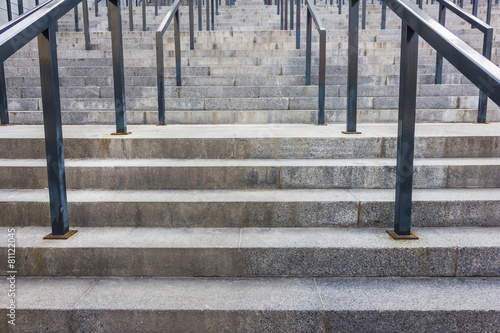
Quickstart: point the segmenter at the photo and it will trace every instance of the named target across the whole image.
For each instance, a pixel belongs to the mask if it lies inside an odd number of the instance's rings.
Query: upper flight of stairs
[[[11,126],[0,127],[0,229],[0,247],[6,254],[8,228],[16,228],[16,328],[1,319],[0,332],[500,332],[500,108],[489,101],[488,124],[476,124],[478,90],[446,63],[442,85],[433,85],[435,52],[420,41],[412,228],[420,240],[395,241],[384,232],[393,227],[399,73],[400,21],[388,10],[387,30],[380,30],[380,6],[368,4],[367,29],[360,32],[360,46],[358,135],[341,134],[345,128],[347,52],[346,14],[338,15],[336,6],[316,6],[328,31],[326,104],[327,126],[315,126],[317,114],[317,37],[313,43],[313,85],[305,86],[305,25],[302,29],[302,49],[295,50],[295,31],[280,31],[276,7],[238,0],[236,7],[221,6],[214,32],[195,31],[195,51],[188,50],[187,9],[181,8],[183,86],[176,88],[172,32],[165,34],[167,126],[157,126],[156,77],[154,31],[169,8],[161,8],[159,18],[148,5],[148,31],[141,31],[140,8],[134,9],[134,32],[129,32],[127,7],[122,11],[125,57],[126,99],[129,136],[115,136],[111,44],[103,6],[97,19],[90,9],[92,50],[85,51],[83,33],[74,31],[72,11],[59,21],[58,47],[69,222],[78,233],[66,241],[41,239],[50,232],[50,220],[36,40],[5,62]],[[480,34],[448,13],[446,25],[476,49],[481,49]],[[0,317],[7,318],[8,293],[0,292]],[[500,23],[500,7],[493,6],[493,23]],[[1,271],[0,290],[8,290],[9,282]],[[495,33],[493,62],[498,63],[498,37]],[[423,5],[435,18],[438,5]]]

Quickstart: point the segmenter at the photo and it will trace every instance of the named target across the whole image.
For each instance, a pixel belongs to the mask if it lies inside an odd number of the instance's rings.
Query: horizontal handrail
[[[169,26],[169,25],[174,18],[175,13],[176,13],[180,6],[180,0],[176,0],[172,5],[167,13],[165,17],[159,26],[156,31],[156,33],[160,32],[163,35],[167,30]]]
[[[448,9],[461,18],[485,34],[489,30],[494,29],[490,25],[486,23],[470,13],[467,12],[455,4],[450,1],[446,0],[434,0],[436,1],[447,9]]]

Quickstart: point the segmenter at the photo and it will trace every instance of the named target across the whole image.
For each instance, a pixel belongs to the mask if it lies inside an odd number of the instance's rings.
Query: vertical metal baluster
[[[12,0],[6,0],[6,4],[7,10],[8,21],[11,21],[12,19],[12,12],[11,3],[10,1]]]
[[[385,29],[386,27],[386,6],[385,2],[382,2],[382,14],[381,25],[381,29]]]
[[[7,98],[6,85],[6,81],[3,62],[1,62],[0,65],[0,121],[1,125],[8,125],[9,123],[8,105]]]
[[[398,121],[397,155],[396,182],[395,220],[393,237],[403,236],[405,238],[412,238],[411,227],[412,189],[415,128],[416,100],[418,57],[418,36],[416,32],[407,25],[405,21],[402,21],[400,85]]]
[[[310,85],[311,83],[311,39],[312,19],[311,14],[307,5],[307,0],[306,1],[306,14],[307,12],[306,18],[307,16],[306,23],[306,85]]]
[[[340,15],[342,12],[342,1],[339,1],[338,6],[338,14]]]
[[[284,10],[283,5],[284,7],[284,1],[287,1],[285,0],[279,0],[277,1],[281,1],[281,5],[280,22],[280,29],[283,30],[284,30]]]
[[[158,109],[159,125],[166,125],[165,118],[165,99],[164,76],[164,64],[163,39],[163,35],[161,31],[156,31],[155,35],[156,39],[156,50],[157,72],[157,85],[158,105]]]
[[[215,1],[216,15],[219,15],[219,2],[220,1],[216,0]]]
[[[133,9],[132,0],[129,0],[129,9],[128,7],[129,15],[129,31],[133,31]]]
[[[181,79],[181,55],[180,34],[179,12],[179,9],[177,9],[174,16],[174,31],[175,47],[176,69],[176,82],[177,86],[181,86],[182,84]]]
[[[206,30],[209,31],[210,31],[210,8],[209,4],[210,0],[206,0]]]
[[[284,12],[285,10],[284,17],[284,30],[288,30],[288,0],[284,0]]]
[[[322,28],[319,32],[320,36],[320,54],[319,73],[318,96],[318,125],[325,125],[325,87],[326,77],[325,79],[326,73],[326,29]]]
[[[477,0],[473,0],[472,4],[473,4],[472,14],[477,17],[478,9],[478,2]]]
[[[100,16],[98,14],[98,0],[96,0],[94,1],[95,9],[94,7],[95,11],[95,17],[96,17]]]
[[[194,0],[187,0],[189,1],[188,6],[189,4],[189,23],[190,41],[190,50],[194,50]]]
[[[491,20],[491,14],[492,4],[492,0],[487,0],[487,16],[486,23],[489,24],[490,24]]]
[[[74,8],[74,15],[75,27],[75,31],[78,32],[79,30],[79,24],[78,19],[79,21],[78,14],[78,6],[77,4]]]
[[[438,52],[437,51],[436,57],[436,61],[435,80],[435,84],[441,84],[442,82],[442,75],[443,59],[442,55]],[[441,4],[439,4],[438,22],[444,27],[445,26],[446,12],[446,8]]]
[[[18,15],[21,16],[24,12],[23,4],[23,0],[18,0]]]
[[[280,0],[276,0],[277,8],[277,15],[280,15]]]
[[[419,8],[422,9],[423,4],[423,0],[417,0],[418,2]]]
[[[347,103],[346,126],[346,131],[343,131],[344,134],[359,134],[356,129],[357,123],[357,94],[358,72],[358,58],[359,12],[359,7],[360,3],[359,0],[349,0],[348,25],[348,57],[347,90]]]
[[[293,24],[294,26],[294,0],[290,0],[290,30],[292,30],[294,29]]]
[[[202,31],[202,0],[198,0],[198,30],[201,31]]]
[[[300,36],[301,14],[300,16],[301,8],[300,0],[297,0],[296,20],[296,49],[300,49]]]
[[[92,46],[91,45],[90,37],[89,24],[88,3],[87,0],[82,0],[83,21],[84,26],[85,44],[86,50],[91,50]]]
[[[480,90],[479,99],[478,114],[477,119],[477,123],[486,123],[487,110],[487,106],[488,98],[486,94],[484,94],[482,90]],[[488,28],[484,34],[483,41],[483,49],[482,53],[487,59],[491,59],[492,48],[493,32],[493,28]]]
[[[158,16],[158,0],[154,0],[155,10],[155,16]]]
[[[214,27],[214,17],[215,19],[214,12],[214,0],[211,0],[211,29],[212,31],[215,30]],[[208,0],[207,0],[207,4],[208,2]]]
[[[52,234],[45,237],[64,238],[70,237],[72,232],[69,229],[67,203],[65,171],[60,99],[58,68],[56,42],[55,23],[53,20],[47,29],[38,35],[38,42],[39,60],[44,126],[47,168]]]
[[[108,31],[111,31],[111,19],[108,3],[106,0],[107,19],[108,17]]]
[[[114,95],[115,103],[116,127],[116,134],[122,135],[124,134],[128,134],[127,129],[125,95],[124,68],[122,32],[121,9],[119,0],[108,0],[108,8],[110,13],[111,19],[112,54],[113,62]]]
[[[362,29],[364,30],[366,26],[366,0],[362,0]]]
[[[146,0],[142,0],[142,19],[143,31],[145,31],[147,30],[146,15]]]

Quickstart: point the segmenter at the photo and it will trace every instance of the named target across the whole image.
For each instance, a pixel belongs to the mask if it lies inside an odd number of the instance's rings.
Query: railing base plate
[[[128,135],[133,133],[131,132],[126,132],[124,133],[111,133],[111,135],[115,136]]]
[[[361,132],[356,132],[358,131],[355,132],[341,131],[343,134],[361,134]]]
[[[399,235],[392,231],[388,230],[386,231],[393,239],[398,240],[416,240],[420,238],[417,236],[412,232],[410,232],[410,235]]]
[[[78,232],[77,230],[71,230],[66,233],[67,234],[61,235],[52,235],[52,233],[51,233],[43,238],[43,239],[50,240],[64,240],[69,238]]]
[[[485,125],[489,125],[491,123],[486,122],[484,123],[474,122],[473,124]]]

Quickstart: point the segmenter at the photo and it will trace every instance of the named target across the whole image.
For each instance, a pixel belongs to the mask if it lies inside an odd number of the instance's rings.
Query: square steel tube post
[[[216,15],[219,15],[219,2],[220,1],[216,0],[215,1]]]
[[[209,31],[210,31],[210,8],[209,4],[210,0],[206,0],[206,30]]]
[[[74,8],[74,15],[75,27],[75,31],[78,32],[79,30],[78,19],[79,21],[78,14],[78,7],[77,4]]]
[[[342,1],[339,1],[338,6],[338,14],[340,15],[342,12]]]
[[[6,4],[7,10],[8,21],[11,21],[12,19],[12,12],[11,3],[10,1],[12,0],[6,0]]]
[[[125,95],[124,68],[123,52],[122,29],[121,11],[120,0],[108,0],[108,8],[110,13],[111,21],[112,52],[113,66],[114,92],[116,123],[116,134],[128,134],[127,129]]]
[[[479,97],[478,114],[477,119],[477,123],[486,123],[487,107],[488,98],[486,94],[480,89]],[[487,59],[491,59],[492,45],[493,33],[493,29],[491,28],[484,33],[483,42],[483,53],[482,51],[483,56],[487,58]]]
[[[486,23],[489,25],[491,21],[491,14],[492,4],[492,0],[487,0],[487,14]]]
[[[394,233],[399,236],[403,236],[411,235],[412,186],[415,131],[416,101],[418,58],[418,35],[403,19],[402,23],[400,77],[400,85],[398,119],[397,155],[396,180],[395,217]]]
[[[107,20],[108,18],[108,31],[111,31],[111,19],[108,3],[106,0]]]
[[[294,21],[294,0],[289,0],[290,2],[290,30],[292,30],[295,28],[293,27]]]
[[[18,15],[21,16],[24,12],[23,4],[23,0],[18,0]]]
[[[8,105],[7,100],[6,85],[4,69],[4,65],[2,61],[0,64],[0,121],[1,125],[9,125]]]
[[[198,0],[198,30],[201,31],[202,31],[202,0]]]
[[[382,10],[381,25],[381,29],[385,29],[386,27],[386,6],[385,2],[382,1]]]
[[[194,50],[194,4],[194,0],[188,0],[189,4],[189,22],[190,42],[190,50]]]
[[[214,0],[211,0],[211,29],[212,31],[215,30],[214,27],[214,17],[215,19],[214,12]],[[207,1],[208,3],[208,0]]]
[[[158,16],[158,0],[154,0],[155,10],[155,16]]]
[[[61,115],[59,83],[56,42],[55,25],[54,20],[48,28],[38,35],[38,41],[39,61],[44,124],[47,167],[50,204],[50,211],[52,231],[52,236],[63,236],[69,232],[65,171]]]
[[[362,0],[362,29],[364,30],[366,26],[366,0]],[[338,0],[340,1],[342,0]]]
[[[277,11],[277,15],[280,15],[280,0],[276,0]]]
[[[89,28],[89,24],[88,5],[87,0],[82,0],[83,21],[84,27],[85,42],[85,46],[86,50],[91,50],[91,45]]]
[[[142,19],[143,31],[145,31],[147,30],[146,23],[146,0],[142,0],[142,4],[141,2],[142,8]]]
[[[347,90],[347,102],[346,125],[346,129],[345,134],[359,134],[356,129],[357,121],[357,96],[358,74],[358,51],[359,29],[359,10],[360,0],[349,0],[348,25],[348,57]]]
[[[478,11],[478,1],[476,0],[472,0],[473,2],[472,1],[473,6],[472,10],[472,14],[477,17]]]
[[[280,29],[283,30],[284,30],[284,1],[287,1],[285,0],[279,0],[277,1],[281,1],[281,5],[280,22]]]
[[[179,10],[177,9],[174,15],[174,32],[175,48],[176,70],[176,82],[177,86],[181,86],[181,50],[180,35]]]
[[[325,92],[326,72],[325,74],[326,68],[326,29],[322,27],[319,31],[320,37],[320,58],[319,69],[318,102],[318,125],[325,125]]]
[[[300,30],[301,20],[300,22],[301,14],[300,16],[301,8],[300,0],[297,0],[296,20],[296,49],[300,49]]]
[[[165,118],[165,99],[164,76],[164,66],[163,35],[161,31],[156,31],[156,50],[157,72],[157,84],[158,106],[158,117],[159,125],[166,125]]]
[[[284,30],[288,30],[288,0],[284,0]]]
[[[129,13],[129,31],[133,31],[133,9],[132,0],[129,0],[129,5],[128,9]]]
[[[306,85],[311,85],[311,46],[312,48],[311,41],[312,18],[308,7],[306,5],[306,14],[307,12],[306,19]]]
[[[437,51],[436,57],[436,61],[435,80],[435,84],[441,84],[442,82],[442,75],[443,59],[442,55],[438,52]],[[440,2],[439,5],[438,21],[444,28],[445,26],[446,12],[446,9]]]
[[[94,0],[94,4],[95,8],[94,7],[95,11],[95,17],[96,17],[100,16],[98,14],[98,0]]]

